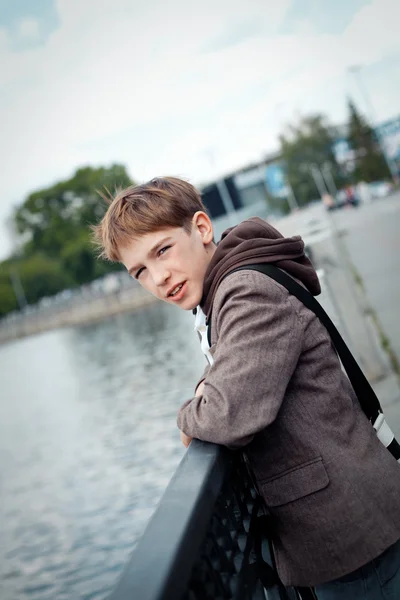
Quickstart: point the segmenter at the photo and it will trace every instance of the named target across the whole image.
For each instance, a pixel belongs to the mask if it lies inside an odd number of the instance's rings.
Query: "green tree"
[[[132,181],[123,165],[114,164],[109,167],[85,167],[77,169],[71,178],[58,182],[51,186],[31,193],[13,214],[13,227],[20,236],[22,244],[19,254],[0,263],[0,316],[17,308],[17,302],[10,275],[12,269],[18,274],[28,303],[35,303],[43,297],[53,295],[64,289],[88,282],[111,271],[122,268],[118,265],[97,260],[90,238],[90,225],[99,222],[106,209],[106,205],[99,195],[105,188],[111,192],[131,185]]]
[[[18,301],[12,284],[11,273],[13,266],[13,259],[7,259],[7,260],[0,262],[0,317],[18,308]]]
[[[61,252],[61,260],[65,269],[72,277],[75,282],[79,284],[87,283],[95,278],[95,267],[96,259],[94,255],[93,248],[91,243],[89,231],[82,231],[79,237],[75,238],[64,246]]]
[[[299,205],[304,205],[320,196],[310,171],[310,167],[314,164],[320,166],[329,164],[335,182],[337,186],[341,185],[342,181],[338,165],[332,150],[333,138],[330,128],[323,115],[312,115],[301,119],[297,125],[291,125],[284,134],[280,135],[282,158],[286,168],[286,173]]]
[[[12,272],[17,275],[24,292],[25,297],[28,304],[33,304],[45,296],[52,296],[64,289],[68,288],[74,285],[74,280],[65,270],[60,260],[50,258],[38,253],[28,258],[15,258],[4,261],[0,264],[0,315],[4,315],[11,310],[18,308],[18,304],[15,291],[12,285]]]
[[[73,279],[65,270],[60,260],[50,258],[42,254],[38,253],[17,263],[18,273],[28,304],[33,304],[45,296],[51,296],[61,291],[74,285]]]
[[[349,144],[355,153],[355,167],[352,175],[355,181],[362,181],[369,182],[390,177],[390,172],[387,165],[374,131],[363,116],[359,113],[354,103],[349,98],[348,102],[349,118],[349,132],[348,136]]]
[[[18,308],[17,304],[17,300],[13,289],[10,281],[0,280],[0,317]]]
[[[75,238],[64,246],[61,252],[61,260],[64,268],[72,277],[75,283],[80,285],[102,276],[111,271],[121,270],[121,265],[117,263],[110,263],[104,260],[99,259],[96,257],[89,229],[82,230],[80,236]]]
[[[112,191],[116,188],[129,186],[132,182],[124,166],[115,164],[108,168],[102,167],[97,168],[87,167],[78,169],[70,179],[59,182],[50,187],[31,193],[16,211],[14,217],[17,231],[25,241],[24,248],[25,254],[29,255],[36,252],[40,252],[50,256],[59,255],[64,247],[72,241],[81,237],[82,233],[90,224],[97,223],[105,211],[105,205],[97,192],[106,188]]]
[[[14,217],[15,229],[21,238],[22,244],[20,255],[2,263],[0,271],[0,280],[4,308],[2,314],[15,308],[15,302],[11,300],[13,291],[8,272],[11,265],[16,267],[29,303],[37,302],[41,297],[53,295],[66,287],[71,287],[88,282],[111,271],[121,269],[119,265],[97,260],[90,238],[90,225],[99,222],[106,209],[106,204],[99,195],[99,191],[109,190],[111,192],[131,185],[132,181],[123,165],[114,164],[109,167],[85,167],[77,169],[71,178],[30,194],[15,212]],[[6,274],[5,278],[1,276],[2,271]]]

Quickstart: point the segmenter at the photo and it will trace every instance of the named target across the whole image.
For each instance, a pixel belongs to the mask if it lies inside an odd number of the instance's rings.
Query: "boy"
[[[314,314],[277,282],[259,272],[247,270],[230,273],[235,267],[257,263],[273,263],[293,277],[316,296],[320,291],[318,276],[304,253],[304,245],[300,237],[284,238],[270,225],[258,218],[249,219],[224,233],[218,245],[214,243],[212,226],[196,188],[177,178],[159,178],[141,186],[129,188],[117,194],[95,233],[104,257],[121,262],[139,283],[158,298],[186,310],[193,310],[203,349],[209,364],[194,397],[185,402],[179,411],[178,424],[185,445],[195,438],[235,448],[245,448],[260,490],[276,526],[276,535],[273,541],[278,572],[285,586],[314,586],[319,600],[400,598],[400,469],[396,461],[377,438],[343,372],[327,331]],[[207,325],[211,321],[211,349],[207,342]]]

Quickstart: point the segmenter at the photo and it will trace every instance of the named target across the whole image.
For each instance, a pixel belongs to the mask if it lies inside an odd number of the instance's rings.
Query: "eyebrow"
[[[171,236],[167,236],[155,244],[150,250],[147,255],[148,258],[156,254],[157,250],[162,246],[168,241],[172,240]],[[133,275],[131,274],[136,271],[141,267],[138,265],[133,265],[133,266],[129,268],[128,273],[129,275]]]

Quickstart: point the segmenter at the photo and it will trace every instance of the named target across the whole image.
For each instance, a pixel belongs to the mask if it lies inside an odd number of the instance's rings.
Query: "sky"
[[[77,167],[122,162],[137,183],[159,175],[179,175],[198,185],[253,162],[278,149],[278,135],[286,123],[295,121],[302,115],[323,111],[332,123],[343,123],[346,118],[346,97],[350,94],[364,114],[381,122],[400,113],[400,0],[203,0],[145,0],[0,0],[0,147],[2,190],[0,198],[0,259],[7,257],[14,246],[10,215],[29,193],[71,176]],[[368,114],[369,107],[348,67],[360,64],[361,80],[371,99],[375,114]]]

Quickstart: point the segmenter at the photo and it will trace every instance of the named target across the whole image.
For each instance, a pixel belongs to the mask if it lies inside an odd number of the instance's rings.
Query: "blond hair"
[[[160,177],[142,185],[132,186],[117,192],[114,197],[108,192],[100,195],[110,204],[100,224],[92,227],[94,241],[99,250],[99,257],[115,262],[120,260],[119,249],[128,245],[130,241],[140,236],[169,227],[182,227],[190,233],[193,215],[198,211],[206,211],[201,199],[200,192],[193,186],[182,179],[171,177]]]

